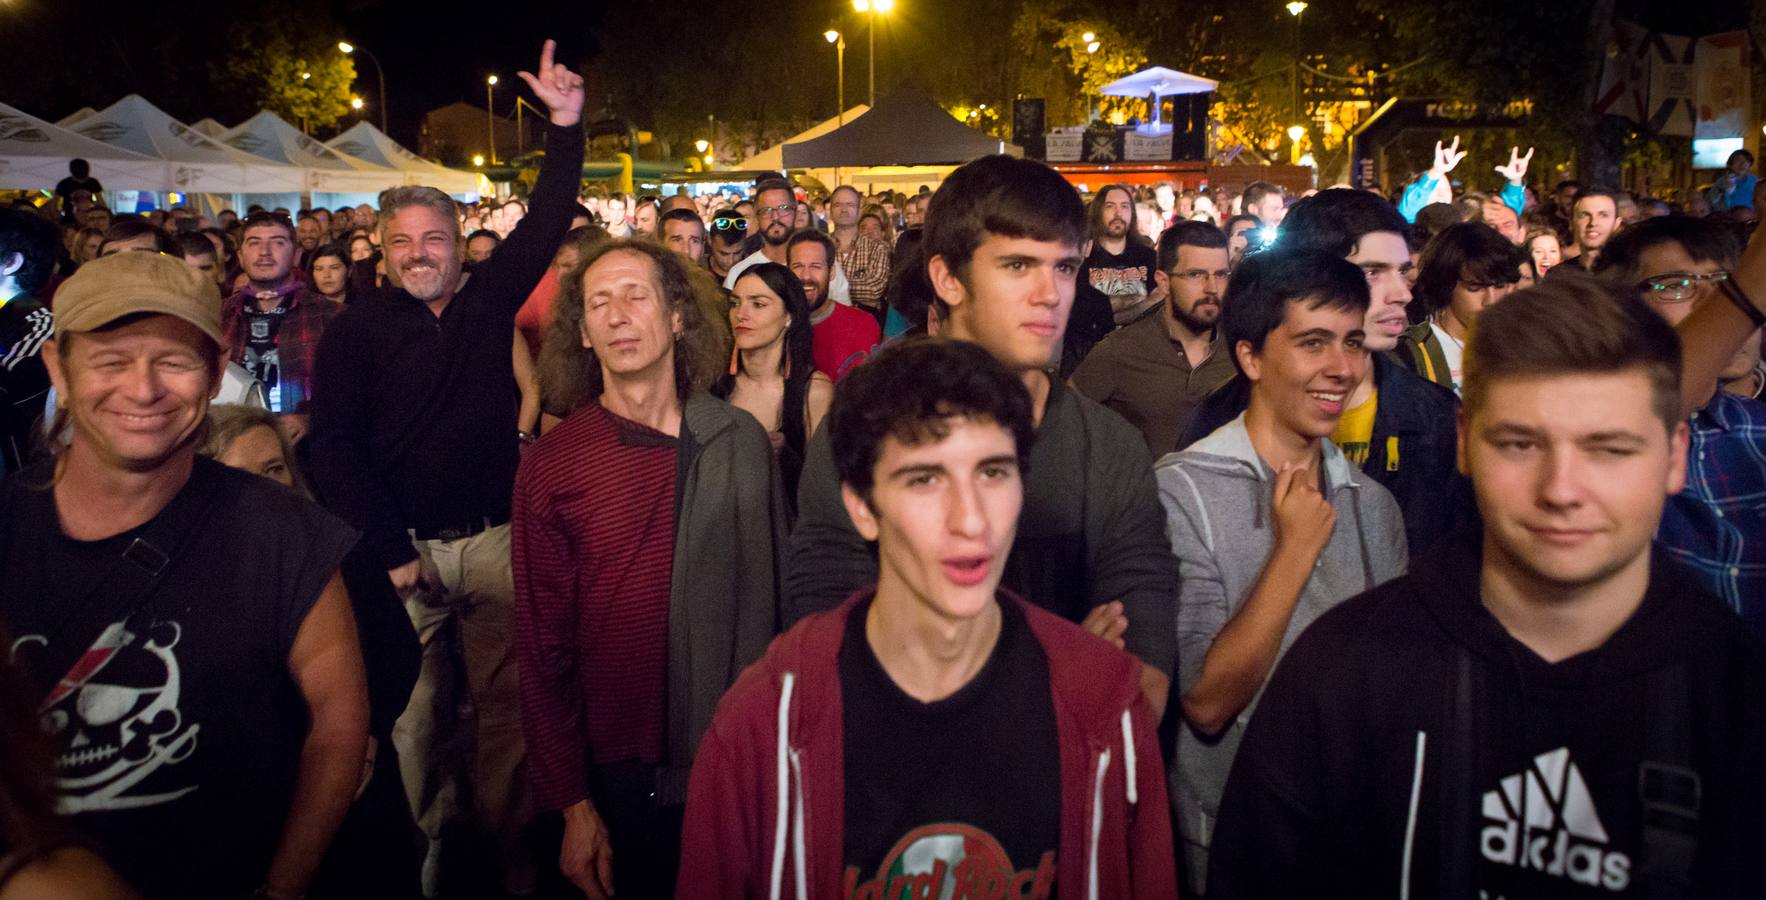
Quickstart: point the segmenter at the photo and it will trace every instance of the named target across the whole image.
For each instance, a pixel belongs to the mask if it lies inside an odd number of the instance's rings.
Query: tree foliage
[[[335,33],[315,32],[307,28],[287,29],[256,25],[238,29],[229,54],[215,65],[217,81],[227,86],[236,96],[247,99],[310,132],[331,127],[350,113],[351,87],[356,75],[352,59],[337,50]]]

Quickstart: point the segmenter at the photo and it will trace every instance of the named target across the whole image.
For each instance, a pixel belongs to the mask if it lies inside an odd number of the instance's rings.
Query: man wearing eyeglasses
[[[1110,334],[1088,355],[1071,377],[1074,388],[1124,417],[1141,432],[1154,459],[1178,449],[1177,444],[1201,400],[1232,377],[1235,370],[1230,357],[1221,350],[1217,324],[1230,272],[1228,238],[1217,227],[1205,222],[1183,221],[1162,233],[1157,252],[1155,283],[1165,298],[1159,315],[1146,315]]]
[[[757,182],[753,206],[761,241],[759,249],[732,266],[724,277],[723,288],[733,290],[736,281],[749,266],[763,262],[772,262],[788,266],[787,244],[792,234],[796,211],[796,197],[789,183],[781,178],[767,178]],[[836,303],[851,306],[850,286],[842,267],[835,263],[829,282],[829,295]]]
[[[1672,556],[1693,570],[1706,588],[1735,608],[1756,636],[1766,636],[1766,456],[1766,404],[1719,389],[1689,419],[1691,434],[1685,489],[1669,498],[1655,539]],[[1651,218],[1628,228],[1607,243],[1598,260],[1596,274],[1634,284],[1642,297],[1668,322],[1677,326],[1703,304],[1726,301],[1720,294],[1741,254],[1733,233],[1721,225],[1684,215]],[[1720,375],[1721,383],[1749,376],[1760,359],[1760,334],[1757,329]]]

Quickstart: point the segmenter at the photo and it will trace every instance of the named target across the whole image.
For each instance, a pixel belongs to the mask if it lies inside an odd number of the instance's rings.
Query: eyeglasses
[[[795,215],[796,207],[796,203],[789,203],[774,206],[759,208],[758,213],[763,216],[770,215]]]
[[[1705,274],[1671,273],[1644,280],[1637,285],[1639,291],[1643,293],[1646,299],[1662,302],[1681,302],[1691,299],[1697,292],[1702,284],[1708,282],[1714,286],[1729,279],[1731,273],[1721,271]]]
[[[730,230],[745,231],[748,225],[747,219],[743,217],[715,217],[712,223],[712,231],[726,231]]]
[[[1229,280],[1231,273],[1227,270],[1210,271],[1198,269],[1169,273],[1170,277],[1189,283],[1198,283],[1205,279],[1211,279],[1225,282]]]

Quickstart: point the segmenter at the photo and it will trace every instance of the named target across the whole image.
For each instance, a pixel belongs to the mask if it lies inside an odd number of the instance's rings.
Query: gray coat
[[[692,446],[679,485],[668,625],[667,760],[659,791],[664,802],[684,802],[689,766],[723,694],[745,667],[759,659],[780,626],[779,601],[787,522],[782,484],[767,434],[750,415],[705,394],[695,394],[683,407],[683,431],[691,435]]]
[[[1165,455],[1156,466],[1155,475],[1167,517],[1168,538],[1182,570],[1177,621],[1180,667],[1175,697],[1194,688],[1213,640],[1247,600],[1274,548],[1271,507],[1275,475],[1254,450],[1242,415],[1182,452]],[[1337,513],[1333,533],[1300,597],[1281,642],[1283,653],[1309,624],[1330,607],[1404,573],[1407,561],[1406,537],[1400,511],[1392,495],[1353,466],[1328,439],[1322,443],[1325,494]],[[1255,699],[1219,736],[1203,737],[1187,726],[1180,728],[1169,780],[1177,809],[1177,830],[1186,842],[1206,847],[1236,749],[1257,703]]]

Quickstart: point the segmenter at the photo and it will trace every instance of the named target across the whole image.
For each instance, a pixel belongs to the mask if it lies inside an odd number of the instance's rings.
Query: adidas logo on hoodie
[[[1631,860],[1626,854],[1605,849],[1609,839],[1595,809],[1588,787],[1565,747],[1536,756],[1528,771],[1501,779],[1499,789],[1483,793],[1481,810],[1486,821],[1481,833],[1480,848],[1485,859],[1493,863],[1514,866],[1617,892],[1625,890],[1629,884]]]

